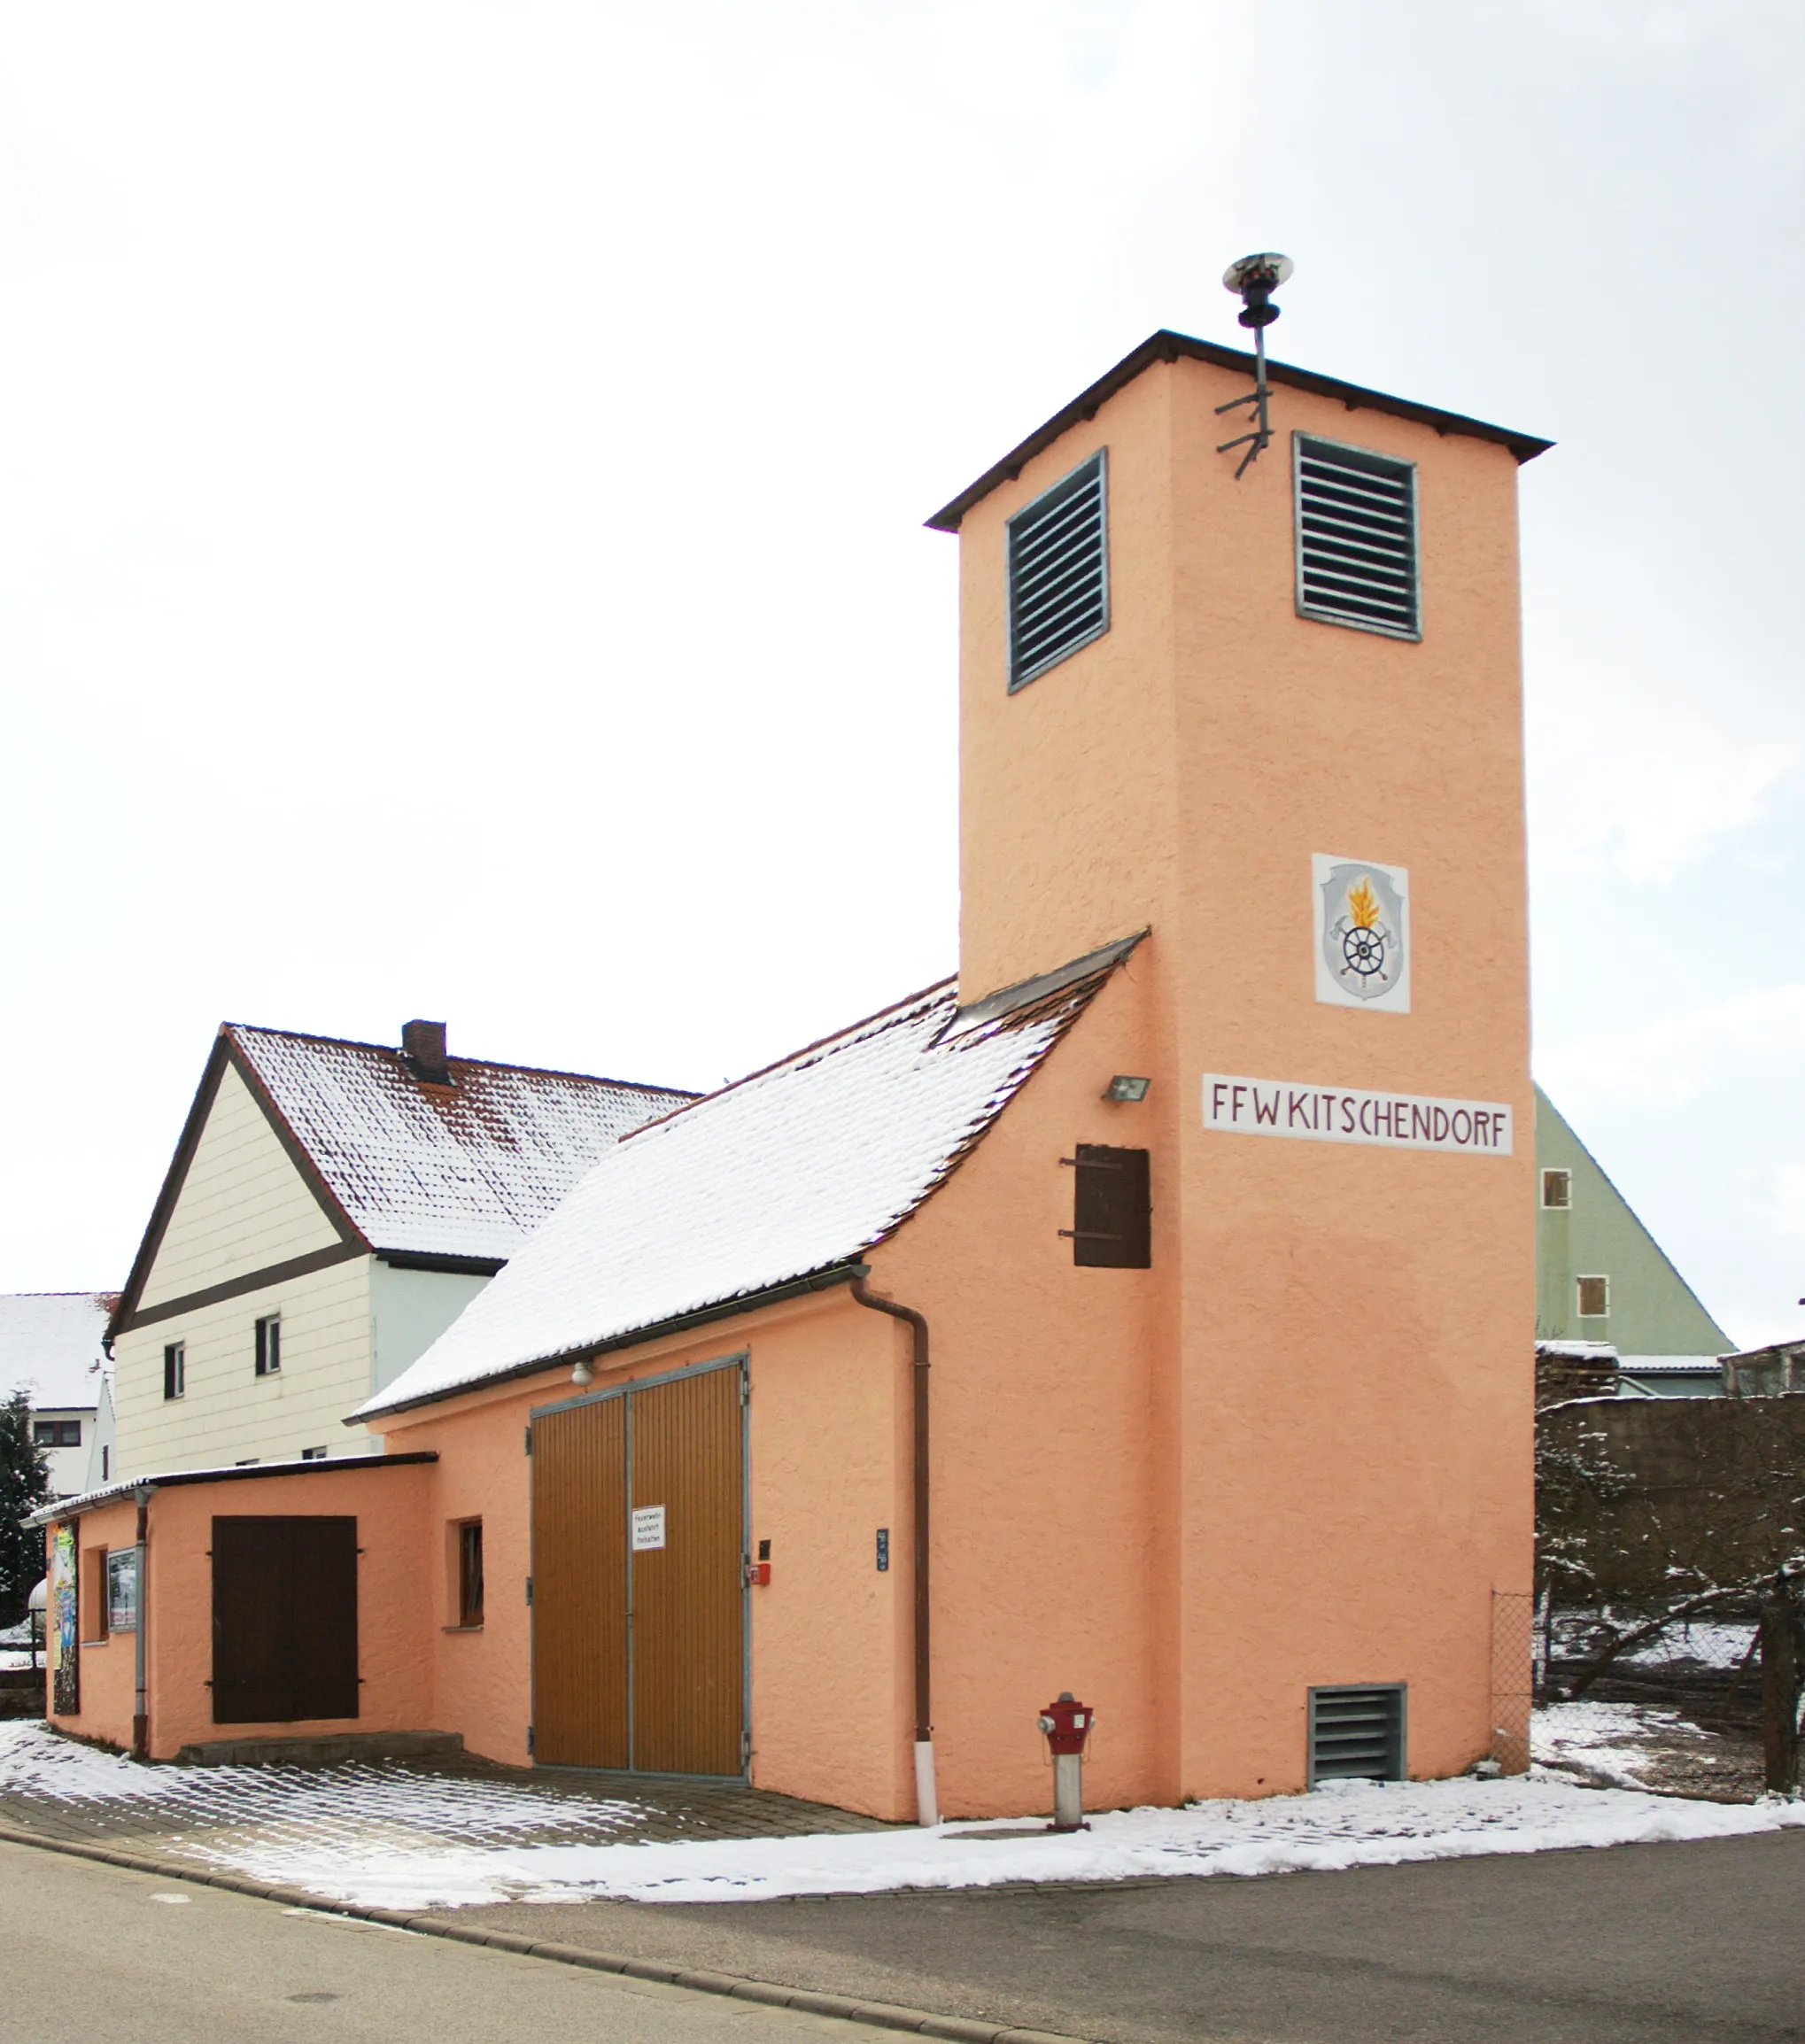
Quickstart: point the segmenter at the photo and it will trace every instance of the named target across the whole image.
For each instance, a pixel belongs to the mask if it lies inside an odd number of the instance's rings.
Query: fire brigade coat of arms
[[[1316,992],[1319,1002],[1407,1013],[1409,1007],[1409,949],[1406,871],[1401,868],[1318,855],[1313,860],[1316,947]]]

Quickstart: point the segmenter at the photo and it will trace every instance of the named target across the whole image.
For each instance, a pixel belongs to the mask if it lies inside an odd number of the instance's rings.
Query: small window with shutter
[[[1566,1209],[1571,1206],[1571,1172],[1565,1169],[1547,1169],[1541,1173],[1542,1197],[1541,1204],[1545,1209]]]
[[[1073,1243],[1074,1264],[1081,1266],[1136,1268],[1150,1267],[1150,1154],[1147,1150],[1080,1143],[1073,1157],[1061,1159],[1074,1173],[1073,1226],[1059,1233]]]
[[[484,1596],[482,1522],[480,1519],[461,1522],[457,1529],[459,1576],[458,1623],[461,1629],[473,1629],[484,1625]]]
[[[1109,630],[1109,601],[1105,453],[1100,451],[1011,518],[1007,527],[1009,689],[1011,694]]]
[[[1600,1319],[1607,1317],[1609,1312],[1609,1281],[1607,1275],[1581,1275],[1576,1279],[1578,1316],[1583,1319]]]

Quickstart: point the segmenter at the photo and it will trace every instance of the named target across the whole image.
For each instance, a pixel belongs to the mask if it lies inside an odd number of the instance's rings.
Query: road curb
[[[994,2024],[723,1973],[670,1966],[616,1954],[531,1938],[512,1932],[463,1925],[421,1913],[337,1901],[298,1889],[97,1845],[51,1838],[0,1823],[0,1842],[31,1847],[176,1881],[217,1888],[281,1904],[467,1944],[486,1946],[520,1955],[748,2001],[949,2040],[949,2044],[1088,2044],[1070,2035]]]

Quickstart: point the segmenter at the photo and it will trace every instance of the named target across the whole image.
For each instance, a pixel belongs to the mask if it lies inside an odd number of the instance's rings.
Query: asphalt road
[[[0,2039],[16,2044],[868,2044],[883,2031],[653,1983],[631,1983],[577,1968],[399,1932],[19,1846],[0,1844],[0,1915],[6,1963],[0,1984]]]
[[[1253,1878],[1184,1878],[1127,1886],[895,1895],[747,1904],[508,1906],[458,1911],[460,1916],[524,1930],[555,1916],[559,1941],[1124,2044],[1770,2044],[1805,2038],[1805,1830],[1745,1838]]]

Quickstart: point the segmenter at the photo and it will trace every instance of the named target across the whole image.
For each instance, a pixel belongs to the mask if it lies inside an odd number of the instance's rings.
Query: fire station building
[[[505,1762],[725,1777],[896,1819],[1042,1808],[1050,1792],[1035,1714],[1062,1690],[1096,1707],[1087,1798],[1098,1806],[1286,1792],[1332,1774],[1450,1775],[1495,1749],[1500,1726],[1492,1597],[1530,1589],[1535,1262],[1514,473],[1542,441],[1274,364],[1270,448],[1239,473],[1219,410],[1247,392],[1251,357],[1159,332],[935,515],[962,557],[961,928],[957,977],[624,1135],[420,1357],[346,1416],[368,1453],[135,1478],[45,1515],[71,1620],[53,1721],[164,1758],[222,1740],[436,1729]],[[125,1550],[143,1568],[129,1640],[86,1610]]]

